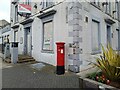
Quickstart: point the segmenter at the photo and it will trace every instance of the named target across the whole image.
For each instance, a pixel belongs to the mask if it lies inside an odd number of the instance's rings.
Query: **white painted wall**
[[[19,28],[12,29],[11,32],[11,42],[14,42],[14,32],[17,31],[18,33],[18,37],[17,35],[18,39],[18,43],[19,41],[18,46],[19,46],[18,51],[19,54],[23,54],[24,52],[24,29],[22,25],[20,25]],[[20,43],[20,39],[22,36],[23,40],[23,43]]]
[[[67,43],[65,44],[65,48],[67,46],[68,30],[67,31],[66,17],[65,13],[66,13],[65,9],[66,7],[66,3],[65,3],[54,7],[55,10],[57,11],[55,15],[54,16],[53,23],[54,21],[54,28],[53,30],[54,34],[53,39],[54,37],[54,53],[44,53],[40,52],[42,51],[42,23],[40,19],[36,17],[34,20],[33,24],[32,25],[32,39],[33,49],[32,56],[38,61],[46,62],[53,65],[56,65],[56,50],[57,52],[56,47],[56,42],[63,42]]]

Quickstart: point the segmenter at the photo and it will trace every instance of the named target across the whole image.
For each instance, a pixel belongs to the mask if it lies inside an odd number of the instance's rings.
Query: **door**
[[[31,55],[31,39],[32,41],[31,37],[32,39],[31,35],[31,31],[30,27],[29,27],[25,29],[25,54],[29,55],[30,57]]]
[[[111,36],[112,38],[111,33],[111,26],[107,25],[107,45],[110,44],[111,46]]]

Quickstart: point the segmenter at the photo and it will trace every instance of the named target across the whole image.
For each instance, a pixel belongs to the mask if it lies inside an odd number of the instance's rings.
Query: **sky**
[[[0,20],[4,19],[8,21],[9,23],[10,21],[10,1],[12,0],[0,0]]]

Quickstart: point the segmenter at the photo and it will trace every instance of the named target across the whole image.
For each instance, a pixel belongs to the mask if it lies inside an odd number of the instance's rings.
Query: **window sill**
[[[43,53],[47,53],[54,54],[54,51],[44,50],[40,51]]]
[[[101,51],[92,51],[91,55],[101,54]]]
[[[113,18],[111,14],[111,13],[105,11],[106,14]]]

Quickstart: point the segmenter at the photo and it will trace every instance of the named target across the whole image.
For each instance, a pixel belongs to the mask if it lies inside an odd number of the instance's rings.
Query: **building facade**
[[[5,20],[0,20],[0,52],[2,52],[3,54],[4,50],[5,43],[9,43],[10,41],[11,30],[11,26],[10,23]]]
[[[16,1],[18,0],[13,0],[11,3],[11,41],[19,42],[19,49],[18,47],[19,54],[26,54],[31,56],[35,58],[36,60],[54,65],[56,65],[57,52],[56,43],[57,42],[65,42],[65,63],[66,69],[68,69],[70,64],[71,65],[77,66],[79,67],[81,72],[87,70],[92,67],[89,65],[89,61],[94,61],[96,56],[100,54],[101,54],[102,50],[101,49],[101,45],[105,46],[109,44],[113,47],[114,50],[118,50],[120,34],[119,36],[119,24],[118,15],[119,17],[118,1],[116,0],[113,2],[108,1],[104,2],[94,2],[96,1],[90,2],[86,1],[82,2],[79,0],[74,0],[70,1],[64,0],[60,0],[53,2],[49,0],[22,0]]]

